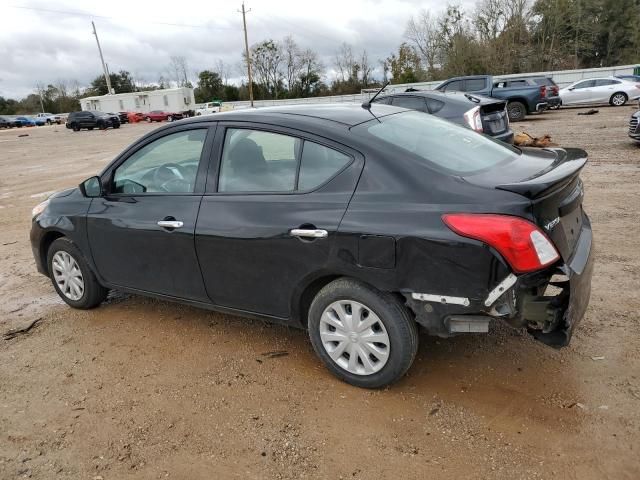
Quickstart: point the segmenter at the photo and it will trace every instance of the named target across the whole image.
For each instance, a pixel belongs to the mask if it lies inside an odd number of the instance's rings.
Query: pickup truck
[[[196,116],[212,114],[213,113],[217,113],[221,111],[221,102],[216,101],[210,102],[205,104],[199,108],[196,109],[195,114]]]
[[[507,83],[494,81],[493,77],[489,75],[479,75],[475,76],[457,77],[446,80],[435,89],[439,91],[455,91],[472,92],[476,94],[506,100],[508,103],[507,108],[508,116],[511,121],[516,121],[523,120],[527,114],[544,110],[548,107],[547,94],[547,88],[545,85],[525,86],[508,86]]]
[[[34,117],[37,119],[42,119],[42,121],[48,125],[50,125],[54,123],[59,124],[63,123],[62,122],[62,118],[60,115],[56,115],[49,113],[39,113]]]

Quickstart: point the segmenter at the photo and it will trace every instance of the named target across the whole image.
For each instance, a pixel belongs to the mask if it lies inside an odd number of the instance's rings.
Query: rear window
[[[365,136],[370,135],[386,143],[417,156],[437,169],[456,174],[467,175],[480,172],[517,158],[520,154],[519,150],[475,132],[430,115],[426,115],[415,112],[404,112],[397,114],[381,117],[353,127],[354,133]]]

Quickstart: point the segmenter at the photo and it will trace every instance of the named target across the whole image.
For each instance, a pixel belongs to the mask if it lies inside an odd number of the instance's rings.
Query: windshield
[[[504,143],[492,139],[486,136],[425,113],[410,111],[374,119],[353,127],[352,132],[361,135],[371,135],[385,142],[417,156],[429,163],[434,168],[452,173],[467,175],[477,173],[515,159],[520,155],[520,151]]]

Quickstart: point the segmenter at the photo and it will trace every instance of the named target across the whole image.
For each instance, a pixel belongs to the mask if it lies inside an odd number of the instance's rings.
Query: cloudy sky
[[[166,75],[170,55],[186,56],[192,76],[222,59],[230,68],[232,78],[238,80],[241,75],[240,60],[243,49],[242,18],[238,10],[242,1],[198,0],[178,1],[136,0],[111,0],[104,2],[70,0],[0,0],[0,96],[19,98],[31,93],[38,82],[46,84],[62,80],[77,80],[83,87],[102,72],[90,20],[95,21],[109,71],[128,70],[137,78],[147,83],[156,82],[160,75]],[[246,0],[246,7],[252,10],[247,16],[250,44],[268,38],[280,39],[290,34],[303,47],[311,47],[319,53],[325,65],[330,68],[334,56],[342,41],[351,44],[356,52],[366,47],[372,63],[390,54],[402,40],[407,20],[421,9],[437,12],[445,6],[441,0],[406,1],[402,0],[322,0],[315,2],[295,0]]]

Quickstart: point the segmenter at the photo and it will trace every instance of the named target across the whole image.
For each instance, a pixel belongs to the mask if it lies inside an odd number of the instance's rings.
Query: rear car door
[[[608,102],[613,93],[615,93],[615,89],[621,82],[611,79],[599,79],[595,80],[595,84],[592,89],[593,95],[593,101],[600,103]]]
[[[87,229],[93,259],[101,278],[112,285],[191,300],[208,301],[195,252],[194,235],[197,215],[204,188],[209,155],[215,129],[213,125],[199,123],[164,129],[128,150],[102,177],[104,197],[93,199],[87,217]]]
[[[220,306],[286,319],[291,316],[291,302],[295,292],[324,271],[335,254],[333,250],[336,232],[353,193],[365,160],[359,153],[325,138],[277,127],[260,124],[228,123],[220,125],[216,134],[216,172],[210,172],[196,227],[196,249],[207,291],[212,301]]]

